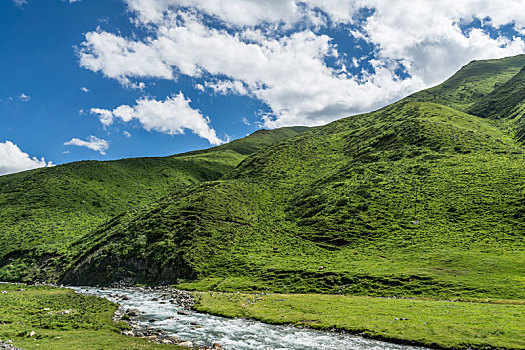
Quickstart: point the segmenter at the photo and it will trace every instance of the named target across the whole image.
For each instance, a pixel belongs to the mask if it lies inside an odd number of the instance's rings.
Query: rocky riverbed
[[[408,350],[423,349],[418,347],[394,344],[368,339],[353,334],[336,333],[286,326],[272,325],[246,319],[231,319],[192,311],[193,301],[190,293],[165,287],[153,288],[74,288],[78,293],[91,294],[106,298],[121,305],[115,316],[115,320],[125,320],[132,328],[124,334],[146,338],[157,343],[176,344],[195,349],[254,350],[344,350],[348,349],[359,350]]]
[[[129,336],[145,338],[153,342],[161,344],[170,344],[182,346],[190,348],[194,348],[194,344],[190,341],[181,339],[166,332],[161,329],[156,329],[138,322],[138,320],[142,313],[138,308],[127,308],[121,305],[113,317],[113,321],[123,321],[127,322],[131,329],[122,332]],[[129,288],[137,291],[141,293],[153,293],[157,295],[150,300],[162,304],[169,303],[183,308],[176,313],[179,315],[189,315],[194,303],[193,297],[187,292],[166,287],[148,288]],[[195,347],[201,350],[206,350],[210,349],[217,350],[223,349],[217,342],[210,347]],[[130,296],[115,294],[110,296],[116,298],[121,302],[130,300]],[[157,319],[150,319],[149,323],[155,323]],[[170,316],[172,320],[175,317]]]

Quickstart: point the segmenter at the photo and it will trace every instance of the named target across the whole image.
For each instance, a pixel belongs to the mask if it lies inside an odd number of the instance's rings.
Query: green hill
[[[119,281],[130,283],[181,283],[185,288],[223,290],[266,290],[280,292],[312,292],[391,296],[461,297],[525,299],[525,242],[523,233],[525,228],[525,156],[523,146],[515,135],[521,126],[506,111],[514,110],[519,103],[509,92],[519,88],[525,59],[524,55],[504,59],[472,62],[444,83],[375,112],[347,118],[294,135],[295,130],[275,139],[273,132],[258,132],[251,137],[265,138],[261,148],[248,139],[206,151],[193,152],[169,159],[188,162],[191,157],[213,159],[224,168],[205,178],[218,165],[210,162],[206,172],[193,172],[184,185],[162,190],[165,195],[155,201],[142,200],[139,205],[108,220],[110,213],[100,221],[102,225],[72,236],[61,249],[54,240],[45,248],[23,252],[19,250],[4,258],[0,278],[52,279],[71,284],[104,284]],[[498,108],[495,113],[474,115],[465,113],[484,105]],[[160,172],[148,170],[149,176],[157,176]],[[114,190],[104,186],[110,196]],[[188,166],[181,163],[177,171]]]
[[[476,103],[469,109],[469,113],[477,116],[496,119],[505,118],[512,118],[522,114],[525,106],[525,68],[524,68],[510,80],[497,88],[485,97]]]
[[[122,212],[144,205],[164,196],[169,193],[200,182],[218,179],[239,164],[247,155],[272,143],[297,134],[308,129],[303,127],[272,130],[260,130],[245,138],[220,146],[201,151],[160,158],[139,158],[105,162],[93,161],[78,162],[54,167],[34,170],[0,177],[0,267],[8,264],[12,259],[25,256],[35,250],[56,252],[66,250],[70,242]],[[3,279],[15,279],[21,277],[11,269],[4,269],[1,275]],[[31,268],[22,265],[18,267],[25,274]]]
[[[266,290],[284,292],[311,292],[380,295],[420,295],[446,297],[455,296],[523,298],[524,268],[519,262],[525,260],[524,231],[525,155],[517,142],[498,127],[497,122],[466,114],[442,105],[420,102],[401,102],[373,113],[346,118],[275,144],[250,156],[221,180],[203,183],[172,194],[149,206],[118,217],[72,245],[71,254],[62,261],[71,267],[62,277],[62,282],[78,284],[120,281],[147,283],[172,283],[187,280],[186,288],[229,290]]]
[[[472,61],[443,83],[435,87],[418,92],[409,97],[407,99],[422,102],[432,102],[446,105],[461,111],[467,112],[471,106],[485,97],[494,90],[504,84],[517,74],[525,65],[525,54],[501,59],[489,60]]]
[[[522,323],[525,292],[525,158],[522,107],[525,55],[502,59],[471,62],[443,84],[415,94],[375,112],[349,117],[317,128],[290,128],[260,132],[223,146],[164,158],[150,158],[105,162],[84,162],[0,177],[0,280],[50,281],[76,285],[135,284],[175,284],[184,289],[213,292],[196,294],[198,310],[234,317],[252,317],[266,322],[289,323],[324,329],[340,329],[379,339],[443,348],[506,349],[525,348]],[[253,292],[257,294],[216,292]]]

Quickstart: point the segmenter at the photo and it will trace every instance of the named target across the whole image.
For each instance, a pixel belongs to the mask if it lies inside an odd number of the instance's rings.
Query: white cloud
[[[241,81],[220,80],[213,82],[205,82],[205,87],[209,88],[216,93],[223,95],[233,94],[242,95],[247,95],[250,93]]]
[[[205,87],[202,84],[198,83],[194,85],[194,88],[199,91],[203,92],[205,91]]]
[[[130,138],[132,136],[131,133],[130,133],[127,131],[123,131],[123,135],[127,138]]]
[[[330,0],[268,0],[264,1],[258,0],[125,0],[131,9],[137,12],[144,23],[153,23],[161,21],[166,11],[170,9],[174,10],[179,7],[193,8],[220,19],[229,25],[242,26],[253,26],[263,23],[280,23],[289,25],[305,19],[314,25],[318,24],[318,15],[313,11],[318,10],[324,11],[334,22],[350,21],[359,8],[366,5],[366,1]]]
[[[434,15],[438,17],[455,17],[469,19],[473,17],[484,19],[489,16],[493,24],[497,26],[514,23],[517,28],[521,29],[525,28],[525,14],[522,10],[523,0],[507,0],[504,7],[500,2],[492,0],[465,0],[461,1],[451,0],[420,0],[416,2],[408,0],[385,1],[381,0],[269,0],[265,1],[255,0],[125,0],[131,10],[136,11],[143,23],[162,22],[167,12],[176,10],[182,7],[192,8],[218,18],[228,24],[240,26],[254,26],[264,23],[283,23],[289,25],[313,17],[312,9],[324,12],[335,24],[352,22],[353,18],[360,9],[372,9],[398,19],[400,24],[409,16],[412,20],[418,15],[428,18]],[[413,28],[415,32],[421,28]]]
[[[465,1],[442,1],[422,0],[416,5],[413,1],[401,0],[394,2],[375,0],[367,1],[376,8],[376,12],[366,21],[363,30],[364,35],[379,48],[381,58],[385,60],[399,60],[404,62],[409,73],[422,79],[426,87],[440,82],[455,72],[463,65],[471,60],[496,58],[518,54],[525,52],[525,44],[521,38],[491,37],[480,29],[472,29],[466,36],[460,29],[459,22],[469,22],[474,18],[482,19],[486,17],[492,17],[491,23],[497,27],[506,24],[513,24],[518,29],[525,26],[525,13],[516,10],[524,6],[523,0],[510,0],[503,6],[498,2],[487,0]]]
[[[215,130],[209,125],[210,119],[204,116],[197,110],[193,109],[190,105],[190,101],[181,93],[167,98],[163,101],[158,101],[154,99],[144,98],[136,101],[136,106],[122,105],[111,111],[106,109],[94,108],[90,111],[94,114],[97,114],[102,124],[109,127],[117,117],[126,123],[136,119],[148,132],[152,130],[171,135],[179,134],[183,134],[186,128],[195,134],[207,140],[213,145],[218,145],[226,142],[217,137]]]
[[[110,126],[113,122],[113,113],[109,110],[97,108],[93,108],[89,111],[93,114],[97,114],[101,123],[105,126]]]
[[[396,81],[391,69],[385,66],[378,66],[378,72],[364,83],[359,82],[355,78],[344,75],[325,64],[324,59],[338,55],[330,37],[316,34],[307,30],[276,39],[268,38],[259,44],[244,42],[239,36],[215,29],[207,27],[196,18],[188,15],[181,21],[167,25],[159,29],[159,37],[147,43],[149,52],[157,52],[157,58],[161,61],[163,66],[192,77],[200,77],[203,73],[228,76],[231,80],[206,85],[220,93],[250,94],[265,102],[272,109],[275,118],[265,118],[266,126],[272,127],[295,124],[316,125],[328,122],[348,114],[378,107],[385,101],[390,101],[411,91],[412,80]],[[147,76],[159,78],[167,77],[160,71],[151,75],[130,73],[131,67],[120,65],[118,67],[110,66],[111,72],[105,74],[127,82],[129,78]],[[84,47],[95,47],[102,37],[116,36],[107,42],[119,42],[124,39],[109,33],[98,33],[91,33],[98,38],[93,41],[84,43]],[[139,52],[126,52],[126,60],[132,62],[144,60]],[[104,69],[103,61],[97,60],[101,68]],[[129,43],[131,47],[140,43]],[[108,52],[117,50],[109,48]],[[88,51],[83,53],[89,55]]]
[[[0,143],[0,175],[3,175],[36,168],[53,166],[53,162],[46,162],[43,158],[39,160],[35,157],[31,157],[26,153],[21,150],[18,146],[10,141],[5,141],[4,143]]]
[[[227,22],[242,25],[254,25],[263,21],[272,22],[277,22],[281,20],[288,21],[294,20],[298,15],[299,9],[294,0],[268,0],[264,1],[256,0],[126,0],[130,8],[138,12],[141,18],[145,22],[157,22],[163,19],[163,14],[168,8],[176,6],[193,7],[206,10],[206,13],[219,17]]]
[[[130,8],[138,14],[139,20],[152,34],[141,40],[127,38],[100,30],[88,33],[79,53],[82,66],[118,80],[125,85],[133,85],[133,80],[143,78],[175,79],[180,74],[195,78],[206,78],[208,82],[194,86],[202,92],[205,87],[219,94],[250,95],[268,104],[273,114],[262,117],[266,126],[272,127],[297,124],[319,125],[347,115],[375,109],[422,88],[428,87],[442,81],[470,60],[502,57],[525,52],[525,44],[520,37],[492,37],[479,28],[464,34],[458,23],[489,16],[494,27],[509,24],[522,31],[525,26],[525,12],[520,10],[524,0],[510,0],[503,6],[491,0],[445,1],[421,0],[416,2],[407,0],[392,1],[372,0],[273,0],[267,1],[243,0],[126,0]],[[331,37],[319,33],[316,29],[327,23],[347,25],[352,35],[366,40],[374,47],[376,58],[370,61],[375,70],[360,77],[348,73],[340,49]],[[217,17],[229,27],[228,31],[210,27],[200,13]],[[372,15],[363,21],[353,20],[357,12],[364,8],[373,9]],[[360,57],[345,57],[349,67],[363,61]],[[408,72],[408,78],[400,79],[396,73],[399,68]],[[292,24],[300,21],[305,24],[300,31],[293,30]],[[327,65],[328,59],[340,64]]]
[[[80,91],[81,89],[81,91],[86,93],[90,91],[89,90],[87,87],[81,87]]]
[[[24,93],[21,93],[19,97],[19,100],[23,102],[29,102],[31,99],[32,98]]]
[[[64,145],[69,145],[82,147],[86,147],[103,155],[106,155],[105,151],[109,148],[109,145],[107,141],[103,139],[98,138],[94,136],[89,136],[86,141],[77,138],[73,138],[69,141],[64,143]]]
[[[85,35],[86,40],[83,44],[83,48],[79,52],[81,66],[96,72],[101,71],[106,77],[118,79],[125,85],[130,84],[128,77],[133,76],[151,76],[169,79],[173,78],[173,73],[171,67],[164,62],[155,50],[147,43],[129,41],[124,38],[105,32],[90,32]]]

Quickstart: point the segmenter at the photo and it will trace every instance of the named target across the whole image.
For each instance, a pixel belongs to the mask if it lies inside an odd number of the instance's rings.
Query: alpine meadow
[[[525,349],[525,56],[521,55],[501,59],[470,62],[441,85],[425,90],[373,112],[344,118],[320,127],[295,127],[258,131],[247,137],[218,147],[168,157],[79,162],[0,176],[0,280],[8,282],[43,282],[77,286],[142,285],[173,285],[194,293],[197,310],[233,317],[246,317],[278,324],[295,324],[314,328],[345,330],[373,338],[440,348]],[[0,306],[0,339],[19,337],[28,350],[32,344],[10,326],[9,312]],[[54,291],[41,287],[31,295]]]

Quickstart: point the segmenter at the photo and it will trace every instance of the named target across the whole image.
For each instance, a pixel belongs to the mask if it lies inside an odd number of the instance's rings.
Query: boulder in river
[[[131,309],[126,312],[127,315],[131,317],[136,317],[140,315],[140,311],[137,309]]]

